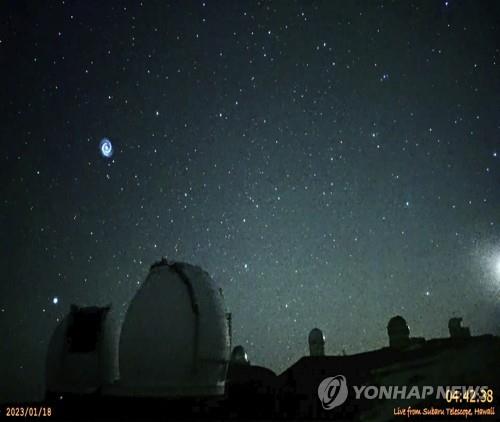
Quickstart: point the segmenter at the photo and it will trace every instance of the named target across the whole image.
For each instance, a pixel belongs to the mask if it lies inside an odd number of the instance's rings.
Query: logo
[[[319,384],[318,389],[318,396],[322,404],[323,409],[330,410],[341,405],[346,401],[348,393],[346,378],[342,375],[337,375],[333,377],[327,377]]]

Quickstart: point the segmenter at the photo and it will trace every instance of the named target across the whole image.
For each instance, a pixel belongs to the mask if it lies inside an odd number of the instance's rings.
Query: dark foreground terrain
[[[39,419],[65,420],[295,420],[329,419],[334,420],[395,420],[412,417],[416,420],[452,420],[469,419],[499,420],[498,403],[500,372],[500,338],[489,335],[454,339],[415,340],[415,345],[400,351],[390,347],[350,356],[332,356],[304,357],[278,376],[266,368],[249,365],[229,365],[225,396],[169,400],[163,398],[123,397],[105,392],[82,396],[58,395],[49,391],[46,402],[3,405],[2,416],[8,413],[20,416],[35,416]],[[325,410],[317,392],[323,379],[340,375],[345,378],[348,392],[346,399],[331,409]],[[427,397],[418,397],[423,387],[448,390],[454,386],[470,388],[481,387],[485,393],[465,393],[460,388],[458,393],[436,398],[433,393]],[[381,388],[406,388],[405,398],[400,394],[395,397],[381,396],[372,397]],[[363,386],[370,387],[370,395],[357,397],[356,392]],[[333,399],[338,392],[334,387],[329,398]],[[407,396],[412,387],[418,393]]]

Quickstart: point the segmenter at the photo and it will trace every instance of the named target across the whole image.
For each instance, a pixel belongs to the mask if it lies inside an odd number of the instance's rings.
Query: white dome
[[[120,370],[120,388],[125,395],[164,396],[214,395],[223,394],[230,346],[228,317],[225,311],[221,289],[216,288],[210,276],[198,267],[183,263],[171,263],[164,260],[153,265],[145,281],[130,304],[122,327],[119,356]]]
[[[57,326],[51,338],[48,349],[46,364],[46,392],[58,394],[66,393],[85,394],[97,392],[103,387],[114,382],[119,377],[117,353],[119,333],[119,327],[116,320],[112,316],[110,306],[104,307],[79,307],[72,305],[69,313]]]

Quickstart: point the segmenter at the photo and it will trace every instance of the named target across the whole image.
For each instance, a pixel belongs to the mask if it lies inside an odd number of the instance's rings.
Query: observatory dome
[[[313,328],[310,332],[308,337],[309,343],[317,343],[324,344],[325,342],[325,337],[322,331],[318,328]]]
[[[239,345],[235,346],[231,354],[231,363],[234,364],[241,364],[248,365],[250,364],[247,353],[242,345]]]
[[[400,348],[408,345],[409,341],[410,330],[405,319],[401,316],[397,315],[397,316],[391,318],[388,323],[387,328],[389,339],[389,343],[390,347],[396,348]]]
[[[111,306],[101,307],[80,307],[72,305],[69,313],[59,324],[56,328],[49,343],[46,362],[46,394],[87,394],[98,392],[101,388],[114,382],[118,377],[118,350],[119,326],[117,320],[112,315]]]
[[[123,395],[160,396],[166,397],[215,395],[224,394],[224,384],[229,357],[230,339],[229,314],[226,314],[221,289],[216,288],[210,276],[198,267],[178,262],[170,262],[164,259],[152,265],[148,276],[131,302],[126,314],[122,328],[119,353],[120,378],[120,387]]]
[[[310,356],[324,356],[325,337],[321,329],[317,328],[313,328],[310,332],[308,337]]]

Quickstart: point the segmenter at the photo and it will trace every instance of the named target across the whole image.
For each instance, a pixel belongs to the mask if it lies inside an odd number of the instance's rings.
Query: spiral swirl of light
[[[113,148],[111,141],[107,138],[103,138],[100,143],[100,151],[103,157],[108,158],[112,156],[114,151]]]

